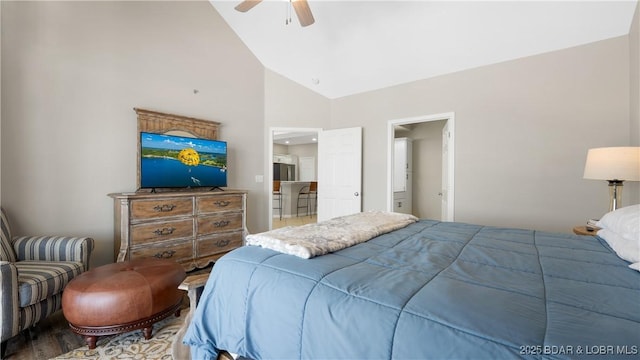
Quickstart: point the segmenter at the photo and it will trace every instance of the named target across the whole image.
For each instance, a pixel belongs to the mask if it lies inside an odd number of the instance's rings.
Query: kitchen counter
[[[282,217],[285,218],[295,217],[296,215],[298,194],[301,189],[309,186],[310,182],[308,181],[281,181],[282,205]],[[301,204],[301,205],[305,204],[305,208],[300,208],[299,212],[300,216],[308,215],[306,207],[306,199]],[[273,217],[278,217],[279,214],[277,209],[273,211]]]

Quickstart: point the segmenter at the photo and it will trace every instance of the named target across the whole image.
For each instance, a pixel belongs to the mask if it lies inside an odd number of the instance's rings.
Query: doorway
[[[318,135],[322,128],[306,128],[272,127],[268,133],[268,138],[269,149],[266,162],[268,166],[267,185],[269,190],[275,190],[274,185],[275,164],[286,164],[289,169],[286,182],[280,181],[280,194],[269,196],[269,204],[268,221],[270,230],[284,226],[301,225],[312,222],[316,222],[315,205],[312,199],[307,207],[308,198],[300,201],[302,207],[298,209],[298,193],[304,188],[305,184],[317,179],[317,155]]]
[[[443,113],[388,121],[387,209],[392,212],[396,207],[394,201],[394,195],[399,195],[394,190],[395,147],[396,137],[417,138],[413,143],[413,163],[412,171],[406,175],[412,178],[412,213],[419,217],[426,217],[436,220],[453,221],[454,215],[454,113]],[[434,163],[439,168],[429,169]]]

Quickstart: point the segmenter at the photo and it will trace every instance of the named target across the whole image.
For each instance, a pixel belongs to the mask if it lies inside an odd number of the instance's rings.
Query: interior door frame
[[[269,230],[272,230],[273,222],[273,198],[272,194],[273,184],[273,156],[274,132],[315,132],[319,133],[323,131],[323,128],[312,128],[290,127],[281,127],[276,126],[272,127],[269,127],[267,137],[268,135],[268,149],[266,161],[268,174],[267,178],[268,206],[269,204],[268,218]]]
[[[455,173],[455,113],[453,112],[444,113],[389,120],[387,123],[387,147],[388,151],[387,158],[387,211],[393,211],[393,173],[395,126],[404,125],[435,121],[448,121],[450,136],[448,154],[448,168],[449,174],[448,181],[449,195],[447,201],[447,218],[441,221],[454,221],[454,209],[455,199],[454,195]]]

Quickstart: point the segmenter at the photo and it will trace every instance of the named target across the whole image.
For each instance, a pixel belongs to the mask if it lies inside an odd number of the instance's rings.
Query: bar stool
[[[297,200],[297,207],[296,214],[299,218],[299,209],[302,208],[306,208],[307,214],[309,214],[310,186],[304,186],[299,190]],[[301,201],[304,201],[304,205],[301,205]]]
[[[314,182],[310,182],[309,189],[309,198],[310,202],[309,211],[309,215],[314,214],[312,213],[317,213],[317,181],[312,181]],[[313,206],[310,205],[313,204]]]
[[[278,209],[279,211],[279,217],[281,221],[282,219],[282,196],[280,180],[274,180],[273,182],[272,197],[273,202],[276,207],[273,207],[273,209]]]

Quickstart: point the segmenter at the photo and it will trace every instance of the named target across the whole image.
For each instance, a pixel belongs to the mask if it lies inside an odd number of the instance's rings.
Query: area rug
[[[126,359],[149,360],[172,360],[172,342],[175,335],[179,330],[188,314],[189,309],[182,309],[180,317],[171,316],[153,325],[152,339],[145,340],[141,330],[138,330],[126,333],[98,338],[95,350],[89,350],[86,345],[54,358],[52,360],[73,359]]]

